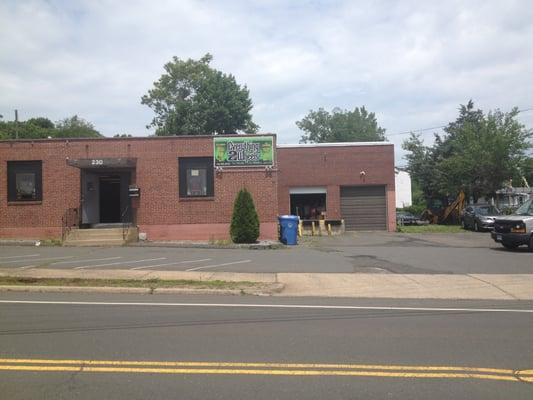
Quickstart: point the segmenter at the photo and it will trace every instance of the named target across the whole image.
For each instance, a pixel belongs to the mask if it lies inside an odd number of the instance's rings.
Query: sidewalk
[[[0,276],[36,278],[124,279],[150,280],[148,279],[210,281],[217,280],[229,282],[254,282],[262,284],[264,290],[256,294],[293,297],[332,297],[365,298],[428,299],[503,300],[533,300],[533,274],[513,275],[487,274],[454,275],[392,274],[336,274],[314,273],[243,273],[192,271],[100,270],[31,269],[21,270],[0,268]],[[2,286],[0,290],[30,290],[31,286]],[[57,288],[38,287],[40,291],[57,291]],[[178,289],[173,293],[188,293],[192,290]],[[83,291],[70,287],[60,291]],[[134,288],[119,288],[124,292]],[[160,289],[159,293],[169,293],[169,291]],[[224,293],[210,289],[210,293]],[[103,292],[105,288],[100,287],[97,291]],[[132,293],[140,291],[132,289]]]
[[[277,274],[279,282],[284,284],[284,288],[279,295],[286,296],[350,297],[357,298],[432,299],[499,300],[533,300],[533,275],[504,275],[488,274],[454,275],[437,274],[433,275],[412,274]]]

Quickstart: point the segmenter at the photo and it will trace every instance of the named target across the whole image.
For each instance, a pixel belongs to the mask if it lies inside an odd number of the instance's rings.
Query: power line
[[[394,133],[390,134],[386,134],[386,136],[396,136],[408,134],[412,133],[416,133],[428,131],[437,129],[441,129],[446,127],[449,125],[441,125],[443,126],[438,126],[420,129]],[[522,110],[518,110],[518,113],[522,113],[530,111],[533,111],[533,107],[529,108],[523,109]]]
[[[436,129],[440,129],[445,127],[448,125],[441,125],[443,126],[439,126],[433,127],[420,129],[401,132],[389,134],[386,135],[388,136],[395,136],[408,134],[413,133],[422,132]]]

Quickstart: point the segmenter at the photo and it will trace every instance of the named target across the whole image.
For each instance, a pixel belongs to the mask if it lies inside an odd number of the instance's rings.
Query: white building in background
[[[411,181],[410,174],[405,171],[395,168],[395,178],[396,200],[396,208],[401,208],[408,207],[412,205],[412,200]]]

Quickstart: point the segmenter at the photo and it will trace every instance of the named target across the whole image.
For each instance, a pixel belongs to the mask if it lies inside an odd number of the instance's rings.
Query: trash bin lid
[[[299,217],[298,216],[290,215],[282,215],[277,217],[281,222],[282,220],[289,221],[298,221],[299,219]]]

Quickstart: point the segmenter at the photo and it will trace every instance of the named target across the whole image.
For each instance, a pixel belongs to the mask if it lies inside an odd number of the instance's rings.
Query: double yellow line
[[[335,376],[368,377],[419,378],[464,379],[481,379],[533,383],[533,370],[521,370],[450,366],[416,366],[394,365],[350,364],[316,364],[294,363],[253,363],[231,362],[202,362],[138,361],[86,360],[23,359],[0,359],[0,371],[61,372],[131,373],[170,374],[202,374],[251,375],[304,376]]]

